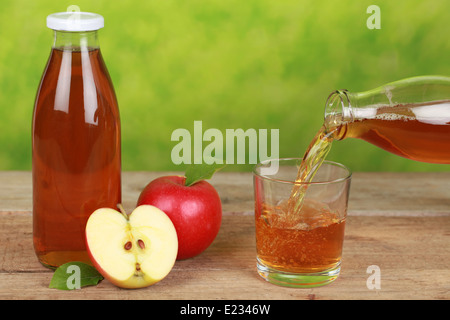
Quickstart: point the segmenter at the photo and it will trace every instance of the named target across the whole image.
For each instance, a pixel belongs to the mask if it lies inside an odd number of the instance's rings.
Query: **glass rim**
[[[291,158],[279,158],[269,159],[262,161],[255,165],[252,171],[254,176],[270,181],[280,183],[294,185],[323,185],[336,183],[340,183],[351,179],[352,175],[352,171],[348,167],[343,164],[333,161],[328,160],[324,160],[321,166],[325,164],[330,165],[344,169],[348,173],[342,177],[337,178],[333,179],[316,181],[306,182],[298,182],[291,180],[280,179],[276,178],[272,178],[268,176],[262,175],[256,171],[259,168],[263,165],[269,163],[273,161],[279,161],[277,162],[286,161],[291,161],[295,160],[298,161],[302,161],[302,158],[297,158],[293,157]]]

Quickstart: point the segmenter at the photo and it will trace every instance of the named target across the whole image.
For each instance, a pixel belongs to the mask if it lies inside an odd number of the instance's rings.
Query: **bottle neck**
[[[345,135],[348,123],[354,121],[354,117],[353,108],[354,106],[352,97],[353,95],[346,90],[336,90],[330,94],[326,102],[324,120],[324,125],[329,133],[330,132],[334,131],[334,138],[338,140],[343,139]]]
[[[53,48],[54,48],[66,51],[89,51],[94,50],[99,48],[98,35],[97,30],[91,31],[76,32],[60,31],[54,30],[54,37]]]

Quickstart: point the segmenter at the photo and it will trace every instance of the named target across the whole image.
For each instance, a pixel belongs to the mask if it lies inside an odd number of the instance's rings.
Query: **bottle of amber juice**
[[[419,76],[396,81],[368,91],[356,93],[345,90],[337,90],[330,95],[326,103],[324,125],[327,131],[333,134],[333,140],[339,140],[350,138],[359,138],[394,154],[410,159],[423,162],[446,164],[450,164],[450,77],[442,76]]]
[[[49,15],[47,19],[47,26],[54,31],[54,40],[50,56],[39,86],[34,107],[32,126],[33,222],[33,238],[35,251],[40,262],[47,267],[53,268],[70,261],[90,262],[85,247],[85,226],[88,218],[92,212],[101,207],[116,208],[121,201],[121,141],[119,113],[114,89],[99,48],[98,31],[104,24],[103,17],[97,14],[82,12],[62,12]]]

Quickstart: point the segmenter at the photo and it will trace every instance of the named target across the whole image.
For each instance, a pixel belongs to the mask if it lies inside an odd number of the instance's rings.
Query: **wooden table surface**
[[[63,291],[47,288],[54,272],[40,265],[34,254],[32,240],[31,172],[2,171],[0,178],[0,299],[186,299],[238,299],[265,300],[278,299],[286,300],[301,299],[450,299],[450,173],[354,173],[351,187],[341,274],[335,282],[326,286],[309,289],[298,289],[281,287],[267,283],[256,273],[252,175],[248,173],[219,172],[210,181],[219,192],[223,205],[223,222],[217,238],[207,250],[197,257],[177,262],[167,277],[151,287],[135,290],[119,289],[104,279],[99,285],[70,291]],[[123,172],[123,202],[126,210],[132,210],[143,187],[154,178],[174,172]],[[366,285],[369,277],[368,267],[373,265],[378,266],[380,271],[380,289],[371,289]]]

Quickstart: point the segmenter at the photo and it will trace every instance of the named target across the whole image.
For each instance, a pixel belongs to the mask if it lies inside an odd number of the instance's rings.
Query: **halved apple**
[[[89,218],[86,227],[86,240],[87,250],[94,266],[103,276],[116,286],[124,288],[140,288],[149,286],[163,279],[171,270],[176,260],[178,249],[178,242],[175,228],[169,217],[162,210],[150,205],[140,205],[130,215],[126,214],[121,206],[121,213],[111,208],[102,208],[93,212]]]

